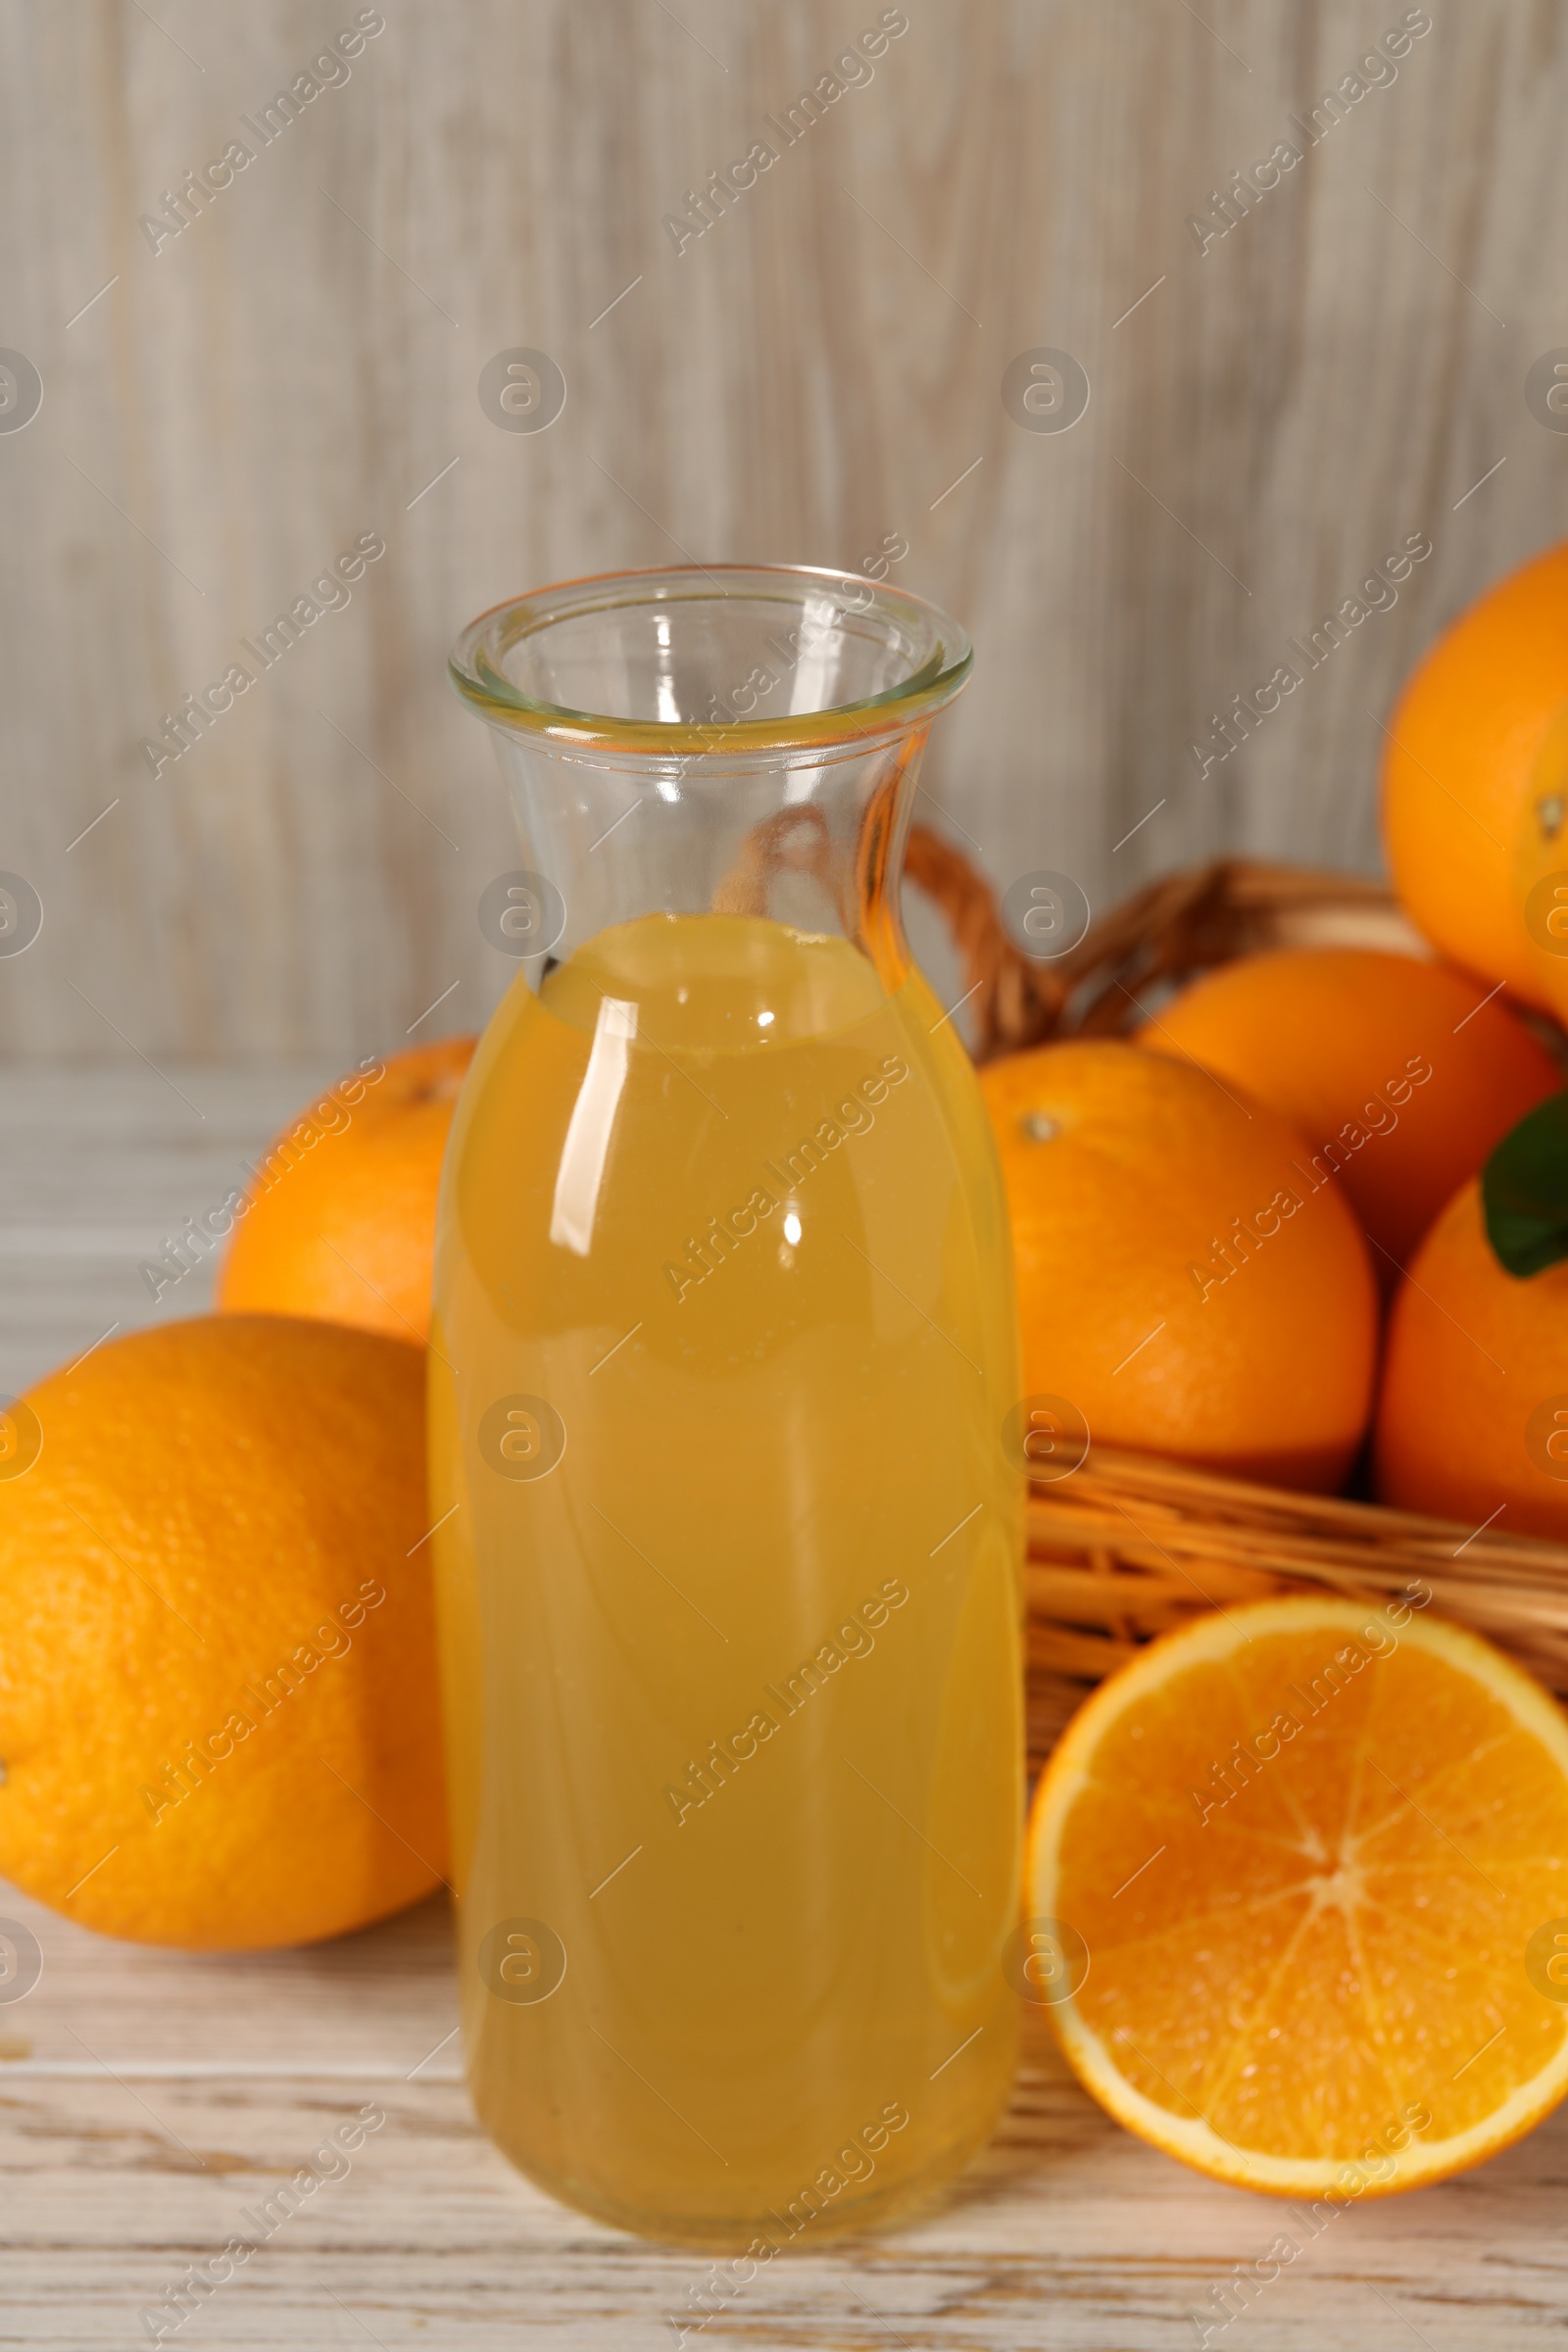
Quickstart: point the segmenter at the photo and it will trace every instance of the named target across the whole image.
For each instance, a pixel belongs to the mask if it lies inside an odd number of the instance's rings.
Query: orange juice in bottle
[[[491,886],[485,920],[519,967],[468,1073],[445,1171],[431,1357],[431,1455],[467,2070],[479,2113],[498,2145],[552,2193],[618,2226],[761,2260],[897,2211],[949,2176],[989,2135],[1010,2083],[1016,2005],[1001,1962],[1015,1918],[1022,1753],[1018,1589],[1022,1489],[1001,1436],[1019,1384],[1004,1208],[988,1127],[963,1048],[906,953],[895,903],[898,856],[923,732],[968,665],[962,634],[918,601],[833,574],[726,570],[578,583],[490,613],[459,643],[454,674],[498,733],[530,861]]]

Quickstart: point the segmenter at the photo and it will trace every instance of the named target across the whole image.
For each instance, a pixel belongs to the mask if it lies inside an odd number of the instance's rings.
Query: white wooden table
[[[31,1926],[45,1956],[40,1983],[0,2018],[0,2347],[125,2348],[153,2340],[140,2315],[248,2226],[245,2218],[368,2103],[386,2120],[233,2277],[162,2340],[183,2347],[437,2347],[471,2352],[529,2345],[623,2352],[678,2342],[668,2314],[691,2323],[708,2266],[611,2232],[557,2207],[514,2175],[476,2131],[460,2077],[447,1918],[439,1900],[343,1942],[263,1957],[185,1956],[97,1939],[0,1886],[0,1914]],[[900,2230],[778,2262],[685,2340],[693,2345],[1144,2352],[1199,2343],[1198,2310],[1224,2352],[1461,2352],[1560,2342],[1568,2326],[1568,2111],[1466,2180],[1342,2213],[1227,2328],[1214,2324],[1211,2291],[1275,2239],[1282,2216],[1274,2202],[1203,2182],[1119,2131],[1069,2081],[1045,2033],[1031,2029],[1011,2109],[994,2145],[942,2204]],[[234,1168],[329,1071],[170,1072],[201,1121],[167,1083],[139,1068],[0,1077],[0,1391],[15,1391],[105,1331],[205,1304],[195,1273],[155,1309],[136,1262],[235,1181]]]

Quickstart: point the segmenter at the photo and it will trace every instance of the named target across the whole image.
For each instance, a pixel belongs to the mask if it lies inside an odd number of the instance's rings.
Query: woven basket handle
[[[906,879],[935,904],[945,919],[960,960],[973,1030],[977,1062],[1042,1041],[1056,1033],[1068,989],[1056,966],[1027,960],[1004,933],[995,894],[986,880],[956,848],[930,829],[915,823],[908,836],[905,865]]]
[[[961,853],[928,827],[913,825],[906,853],[906,879],[935,903],[945,918],[962,966],[976,1039],[974,1059],[983,1061],[1060,1037],[1125,1034],[1146,1015],[1141,998],[1155,984],[1180,981],[1238,956],[1317,937],[1396,947],[1407,944],[1385,884],[1356,875],[1238,858],[1222,858],[1162,877],[1096,919],[1078,945],[1049,961],[1027,956],[1007,938],[991,886]]]

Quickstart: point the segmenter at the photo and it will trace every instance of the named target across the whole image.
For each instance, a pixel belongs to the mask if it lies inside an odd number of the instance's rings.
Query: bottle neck
[[[522,844],[526,883],[511,878],[520,903],[541,910],[491,939],[521,961],[532,986],[603,933],[648,914],[717,914],[774,921],[810,936],[848,939],[869,960],[887,994],[901,986],[910,962],[899,911],[902,866],[915,781],[929,724],[918,724],[805,760],[734,760],[720,755],[679,761],[605,760],[559,751],[495,724],[493,732]]]

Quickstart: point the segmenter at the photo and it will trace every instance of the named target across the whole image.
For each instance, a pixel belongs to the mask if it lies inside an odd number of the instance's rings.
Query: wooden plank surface
[[[108,2352],[152,2340],[142,2315],[237,2235],[283,2181],[309,2167],[321,2184],[166,2342],[320,2352],[377,2343],[388,2352],[510,2352],[520,2344],[615,2352],[673,2345],[701,2312],[709,2265],[621,2236],[559,2208],[512,2172],[477,2131],[462,2085],[445,1900],[332,1944],[263,1956],[190,1956],[99,1939],[0,1886],[0,1916],[37,1936],[43,1974],[24,2000],[0,2005],[0,2346]],[[902,2230],[780,2260],[685,2341],[760,2348],[906,2346],[925,2352],[1155,2352],[1201,2340],[1245,2352],[1373,2352],[1425,2342],[1435,2352],[1488,2352],[1560,2341],[1568,2300],[1562,2199],[1568,2183],[1568,2111],[1463,2181],[1340,2213],[1229,2327],[1219,2328],[1212,2297],[1236,2269],[1265,2258],[1283,2221],[1275,2202],[1203,2182],[1114,2127],[1069,2080],[1045,2031],[1032,2020],[1011,2109],[994,2144],[944,2201]],[[326,1071],[303,1066],[251,1074],[180,1065],[168,1071],[10,1074],[0,1137],[0,1277],[7,1382],[19,1387],[116,1320],[195,1309],[197,1295],[135,1298],[134,1254],[195,1210]],[[318,2151],[367,2108],[385,2117],[347,2161]]]
[[[477,2132],[458,2076],[447,1921],[440,1902],[334,1946],[263,1958],[188,1958],[106,1943],[6,1893],[5,1913],[32,1924],[46,1954],[39,1987],[5,2016],[0,2093],[4,2345],[111,2346],[148,2340],[140,2319],[187,2270],[248,2232],[276,2186],[315,2159],[323,2183],[171,2340],[242,2346],[452,2345],[487,2352],[526,2341],[626,2352],[677,2341],[668,2315],[691,2321],[709,2264],[615,2234],[557,2207],[514,2174]],[[783,2260],[709,2320],[701,2340],[760,2346],[867,2346],[1151,2352],[1199,2339],[1190,2318],[1235,2269],[1265,2254],[1283,2219],[1273,2202],[1202,2182],[1110,2125],[1066,2077],[1044,2032],[1034,2028],[1003,2132],[946,2201],[899,2230]],[[1374,2352],[1408,2340],[1459,2352],[1558,2339],[1568,2272],[1560,2226],[1568,2127],[1562,2118],[1466,2181],[1341,2214],[1215,2342],[1258,2352]],[[370,2108],[386,2116],[344,2171],[318,2155],[329,2132]]]
[[[165,1241],[179,1236],[185,1217],[199,1218],[245,1181],[242,1167],[299,1106],[339,1073],[325,1061],[292,1063],[237,1074],[212,1068],[185,1069],[167,1079],[127,1055],[128,1067],[7,1072],[0,1088],[0,1395],[19,1393],[58,1363],[74,1359],[107,1332],[199,1311],[209,1303],[214,1258],[209,1257],[156,1297],[141,1268],[163,1259]]]
[[[889,541],[907,548],[890,576],[952,604],[980,649],[972,689],[937,732],[928,782],[999,882],[1043,865],[1076,874],[1098,907],[1160,869],[1222,847],[1371,865],[1379,727],[1413,655],[1478,586],[1557,532],[1567,441],[1525,404],[1527,370],[1568,336],[1568,243],[1553,232],[1568,84],[1568,20],[1557,0],[1432,0],[1431,28],[1391,59],[1401,0],[907,0],[907,24],[731,207],[677,254],[662,220],[822,76],[881,9],[834,0],[385,0],[380,31],[173,237],[140,225],[362,12],[300,0],[0,0],[0,213],[9,270],[1,339],[39,370],[44,403],[24,430],[0,432],[1,866],[30,876],[47,909],[38,945],[0,968],[0,1055],[145,1052],[354,1054],[390,1043],[449,987],[448,1024],[476,1027],[503,975],[473,912],[485,881],[516,858],[485,742],[443,684],[446,646],[469,615],[526,585],[622,564],[727,559],[860,564]],[[139,745],[367,531],[387,551],[197,742],[154,776]],[[1412,533],[1434,549],[1230,757],[1205,766],[1190,748]],[[518,346],[545,350],[566,378],[566,407],[544,433],[502,431],[477,395],[484,366]],[[1089,376],[1091,404],[1070,431],[1030,431],[1002,403],[1007,366],[1040,346],[1068,350]],[[1302,158],[1220,236],[1214,193],[1294,135]],[[1314,140],[1290,119],[1347,82],[1360,91]]]

